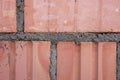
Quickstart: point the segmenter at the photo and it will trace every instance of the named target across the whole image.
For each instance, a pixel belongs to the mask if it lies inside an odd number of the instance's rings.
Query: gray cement
[[[117,80],[120,80],[120,42],[118,42],[117,45],[117,54],[116,59],[117,57],[116,61],[117,65],[116,67],[116,71],[117,77],[116,75]]]
[[[55,42],[51,42],[51,51],[50,64],[50,76],[51,80],[57,80],[57,76],[56,78],[57,72],[57,67],[56,69],[57,63],[57,43]]]
[[[56,41],[54,42],[58,41],[56,42],[63,41],[67,41],[82,42],[92,42],[90,41],[95,42],[119,42],[120,40],[120,33],[48,33],[50,32],[46,33],[48,32],[44,33],[30,33],[18,32],[16,33],[0,33],[0,40],[5,40],[10,41],[8,40],[12,41],[11,40],[19,41],[23,40],[21,41],[32,41],[30,40],[37,41]]]
[[[16,4],[17,10],[15,11],[17,11],[16,15],[17,13],[17,23],[18,21],[17,26],[17,31],[19,32],[23,32],[24,30],[24,26],[23,28],[24,24],[24,0],[17,0],[16,3],[17,1],[17,6]]]
[[[66,32],[62,33],[48,33],[50,32],[42,33],[24,33],[24,9],[23,11],[24,5],[24,0],[17,0],[17,6],[16,4],[17,8],[17,31],[19,32],[15,33],[0,33],[0,40],[3,41],[3,40],[8,41],[50,41],[52,42],[51,47],[51,51],[50,64],[51,62],[50,67],[50,76],[51,80],[56,80],[56,75],[57,69],[56,71],[57,57],[57,52],[56,45],[57,47],[57,42],[64,41],[72,41],[77,43],[82,42],[92,42],[90,41],[95,42],[116,42],[117,44],[117,61],[116,59],[117,65],[116,71],[117,76],[117,80],[120,80],[120,33],[64,33]]]

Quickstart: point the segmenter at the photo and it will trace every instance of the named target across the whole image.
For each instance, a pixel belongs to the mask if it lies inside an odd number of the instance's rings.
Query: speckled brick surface
[[[87,0],[44,0],[25,0],[25,9],[24,7],[25,13],[24,12],[25,18],[25,32],[120,32],[120,22],[119,24],[120,18],[120,6],[119,0],[111,1],[113,0],[91,0],[93,1]]]
[[[52,42],[50,52],[50,58],[49,75],[51,80],[57,80],[57,66],[58,62],[57,61],[58,57],[57,53],[57,45],[60,45],[57,43],[63,41],[67,42],[71,41],[73,45],[75,41],[75,43],[78,44],[81,42],[114,42],[118,45],[115,46],[117,47],[116,52],[116,59],[117,57],[116,64],[116,80],[119,80],[120,78],[120,33],[111,33],[112,32],[118,31],[119,32],[119,28],[116,26],[119,26],[119,1],[105,0],[107,1],[98,1],[93,0],[94,4],[90,1],[88,0],[70,0],[67,4],[63,1],[67,1],[68,0],[60,1],[59,2],[61,4],[56,6],[59,6],[55,8],[53,4],[51,4],[51,3],[55,2],[55,4],[59,4],[58,3],[58,1],[50,0],[49,1],[51,5],[47,4],[44,5],[48,5],[50,12],[49,10],[49,14],[54,14],[55,16],[60,15],[62,14],[56,11],[57,10],[65,10],[65,9],[72,10],[70,11],[74,10],[73,8],[75,8],[75,13],[78,13],[76,14],[72,13],[74,16],[75,14],[75,20],[78,20],[74,23],[76,24],[70,23],[74,25],[71,25],[69,28],[69,15],[66,18],[64,15],[68,14],[63,12],[61,18],[65,18],[61,21],[59,22],[60,19],[56,21],[54,16],[48,15],[47,19],[52,18],[55,20],[48,21],[48,25],[53,25],[49,27],[47,27],[47,33],[42,33],[40,32],[46,31],[46,27],[42,27],[43,29],[44,30],[39,30],[40,28],[39,26],[36,30],[38,31],[28,30],[26,30],[25,24],[26,20],[23,14],[27,13],[25,11],[25,6],[27,7],[24,2],[25,0],[16,0],[17,4],[17,28],[17,33],[0,33],[0,40],[4,41],[5,40],[13,41],[11,44],[13,45],[13,46],[9,46],[12,47],[8,49],[11,51],[15,51],[14,50],[10,50],[14,47],[14,42],[15,41],[19,40],[22,41],[50,41]],[[13,74],[15,73],[14,68],[16,67],[21,68],[21,67],[14,65],[14,54],[11,54],[11,57],[5,58],[5,60],[2,64],[4,65],[5,62],[6,66],[5,70],[3,65],[2,69],[4,69],[0,72],[3,72],[2,76],[5,76],[7,80],[9,78],[12,80],[16,79],[15,78]],[[99,27],[100,32],[103,29],[108,31],[109,33],[102,33],[104,32],[96,33],[87,33],[94,30],[94,32],[97,32],[98,28],[98,27],[94,25],[98,25],[99,24],[103,27]],[[7,63],[7,62],[12,61],[10,65],[11,69],[10,70],[11,74],[10,76],[8,71],[9,71]],[[30,69],[32,68],[30,67],[26,70],[30,73],[28,75],[31,75],[32,71]],[[75,58],[74,61],[75,61],[74,65],[76,64],[80,64],[78,62],[78,58]],[[83,31],[81,30],[88,30],[89,27],[89,31],[88,31],[85,33],[78,33]],[[15,75],[18,76],[24,76],[22,77],[23,79],[26,75],[20,74]],[[29,32],[39,32],[37,33],[24,33],[24,31]],[[21,51],[21,46],[18,47],[17,50]],[[77,72],[76,70],[79,69],[79,65],[78,68],[75,69],[75,75],[76,73]],[[20,64],[24,61],[20,60],[19,60],[17,61],[21,63]],[[100,12],[96,13],[96,11],[98,8]],[[59,33],[52,33],[50,32],[55,31]],[[0,52],[4,52],[3,49],[0,49]],[[65,5],[61,7],[61,9],[57,9],[60,8],[59,7],[61,5]],[[64,27],[64,31],[62,26],[58,26],[58,25],[63,25]],[[82,8],[82,6],[84,6],[84,10],[80,9]],[[70,7],[70,9],[68,9],[69,6],[69,4],[71,4]],[[84,25],[89,26],[83,28]],[[89,7],[93,9],[89,10],[88,9]],[[62,8],[65,6],[67,7],[64,9]],[[79,8],[81,12],[76,12],[79,10]],[[86,23],[86,24],[82,24],[80,27],[81,23]],[[76,75],[76,79],[78,78],[80,78]],[[40,0],[40,3],[42,2],[45,2]],[[62,4],[63,2],[65,3],[66,5]],[[98,5],[99,3],[101,4],[102,2],[102,5]],[[82,18],[80,15],[84,15]],[[63,30],[63,34],[58,32],[62,32]],[[6,51],[4,55],[6,55],[7,51]],[[20,70],[16,71],[18,72],[22,71]],[[22,57],[23,60],[26,58]],[[56,25],[56,23],[61,23]],[[35,78],[41,78],[39,77],[35,76],[37,77]],[[31,79],[31,77],[27,77],[30,79]],[[48,0],[45,0],[46,3]],[[100,14],[101,14],[101,16],[97,15]],[[71,20],[73,18],[71,17],[70,17]],[[35,59],[34,62],[37,62]],[[24,70],[23,73],[25,70],[25,68],[22,70]],[[90,3],[86,3],[86,1],[88,2]],[[39,3],[35,3],[35,4],[39,4]],[[0,4],[0,8],[1,10],[1,6]],[[42,24],[40,23],[40,25],[44,25]],[[23,67],[25,66],[27,65],[23,65]],[[28,3],[30,3],[30,0],[29,1]],[[91,60],[87,61],[90,62]],[[86,13],[90,12],[89,13],[89,14]],[[118,28],[117,29],[117,30],[114,29]],[[1,53],[0,56],[2,56]],[[72,5],[73,3],[73,6],[71,6]],[[77,16],[76,15],[80,14]],[[90,20],[92,19],[93,21]],[[53,27],[55,28],[50,28]],[[76,33],[73,32],[78,32]],[[77,53],[76,56],[78,55]],[[18,57],[17,60],[19,57],[18,55]],[[1,58],[2,59],[5,57]],[[30,59],[29,57],[29,59],[28,62]]]
[[[16,14],[16,0],[0,0],[0,32],[16,32],[17,30],[17,24],[16,21],[17,23]]]
[[[40,79],[45,80],[50,80],[49,72],[50,58],[50,44],[49,42],[45,42],[39,41],[38,42],[34,41],[30,42],[32,41],[24,41],[26,42],[19,41],[15,42],[7,41],[4,41],[0,42],[0,80],[42,80]]]
[[[112,42],[101,42],[97,43],[93,42],[81,42],[80,45],[75,45],[75,43],[71,42],[59,42],[57,48],[57,80],[68,80],[66,79],[73,80],[116,80],[116,43]]]

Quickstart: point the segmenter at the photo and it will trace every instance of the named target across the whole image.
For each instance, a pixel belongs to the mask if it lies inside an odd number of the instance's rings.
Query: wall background
[[[6,41],[51,41],[52,45],[51,43],[51,51],[50,62],[51,60],[50,69],[50,74],[51,80],[56,80],[56,58],[57,60],[56,51],[57,43],[61,41],[65,41],[70,42],[68,41],[72,42],[70,41],[77,43],[75,44],[79,44],[81,42],[87,42],[85,41],[90,42],[116,42],[117,44],[117,62],[116,60],[117,64],[117,69],[116,67],[117,73],[116,72],[117,76],[117,80],[120,80],[120,33],[70,33],[72,32],[68,33],[65,32],[61,33],[48,33],[50,32],[44,33],[24,33],[24,14],[23,16],[24,12],[23,10],[24,6],[24,0],[17,0],[17,33],[0,33],[0,40],[3,41],[3,40]]]

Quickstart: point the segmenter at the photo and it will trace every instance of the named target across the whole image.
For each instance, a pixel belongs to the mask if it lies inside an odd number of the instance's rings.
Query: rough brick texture
[[[57,80],[116,80],[116,43],[112,42],[102,42],[98,43],[92,42],[81,42],[80,45],[76,45],[72,42],[60,42],[57,47]]]
[[[89,0],[25,0],[25,32],[120,32],[120,22],[119,24],[120,18],[120,4],[118,0],[112,1],[114,0],[91,0],[93,1]]]
[[[17,25],[16,21],[17,23],[16,18],[16,0],[0,0],[0,32],[16,32],[16,23]]]
[[[5,41],[7,42],[3,41],[5,42],[0,42],[0,80],[50,80],[49,73],[49,69],[50,59],[49,61],[50,53],[50,43],[48,42],[41,42],[37,41],[39,42],[32,41],[34,42],[29,41],[23,42],[11,42]]]

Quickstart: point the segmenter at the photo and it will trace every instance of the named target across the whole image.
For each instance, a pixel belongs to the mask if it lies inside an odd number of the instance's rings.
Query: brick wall
[[[120,42],[120,36],[119,32],[120,30],[119,26],[120,14],[119,16],[120,10],[119,1],[117,0],[114,1],[110,0],[102,1],[104,0],[92,0],[94,1],[86,0],[1,0],[0,3],[0,61],[0,80],[120,80],[120,45],[119,40]]]

